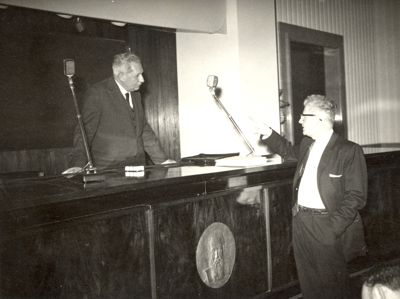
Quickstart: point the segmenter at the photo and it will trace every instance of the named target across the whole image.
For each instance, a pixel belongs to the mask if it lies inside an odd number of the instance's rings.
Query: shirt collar
[[[126,93],[131,93],[124,89],[121,84],[115,80],[116,83],[122,95],[125,97]]]
[[[316,144],[326,145],[329,141],[333,133],[333,129],[331,129],[327,131],[320,135],[315,141]]]

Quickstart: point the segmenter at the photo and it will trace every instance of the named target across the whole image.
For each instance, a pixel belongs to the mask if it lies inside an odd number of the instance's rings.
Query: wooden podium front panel
[[[291,283],[297,279],[297,274],[294,260],[291,235],[292,231],[292,180],[286,180],[274,186],[270,186],[267,190],[269,199],[270,223],[271,243],[271,251],[272,261],[271,265],[272,281],[272,289],[280,288]]]
[[[238,200],[243,191],[229,192],[185,200],[181,203],[157,208],[155,212],[155,253],[157,298],[241,298],[254,296],[268,290],[267,267],[266,227],[262,194],[261,189],[249,202],[239,204]],[[206,279],[207,267],[213,263],[209,261],[213,258],[212,247],[219,247],[206,239],[221,227],[225,228],[227,232],[216,236],[220,245],[220,275],[214,275],[214,281]],[[230,233],[234,240],[234,245],[229,237]]]
[[[28,299],[47,298],[151,298],[147,228],[144,208],[136,208],[123,215],[108,216],[101,219],[88,219],[83,222],[75,221],[57,228],[35,230],[3,243],[0,249],[0,298],[24,298]]]

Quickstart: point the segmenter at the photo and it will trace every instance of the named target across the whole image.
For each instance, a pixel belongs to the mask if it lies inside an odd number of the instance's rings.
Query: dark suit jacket
[[[346,257],[355,247],[365,250],[365,246],[363,234],[363,229],[358,210],[364,207],[366,203],[367,193],[367,172],[365,158],[361,147],[356,144],[341,137],[334,132],[322,155],[317,172],[317,179],[318,189],[322,200],[329,214],[329,220],[326,233],[326,238],[342,238],[344,243],[350,242],[352,244],[344,244]],[[297,159],[297,165],[293,185],[293,203],[297,202],[297,195],[299,183],[301,178],[308,155],[306,154],[314,140],[308,137],[304,137],[299,147],[294,147],[285,139],[275,132],[273,132],[270,137],[263,142],[268,145],[271,150],[280,155],[285,159]]]
[[[82,117],[94,165],[99,169],[109,167],[116,167],[124,165],[145,165],[145,150],[154,163],[161,163],[167,159],[153,131],[147,122],[144,113],[139,92],[131,92],[134,109],[132,110],[120,91],[116,83],[112,77],[95,84],[89,89],[85,95],[82,110]],[[84,166],[87,162],[80,131],[77,125],[74,137],[74,147],[71,157],[70,166]]]

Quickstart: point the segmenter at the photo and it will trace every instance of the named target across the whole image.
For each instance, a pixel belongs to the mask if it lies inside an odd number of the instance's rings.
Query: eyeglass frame
[[[303,117],[311,116],[309,117],[314,116],[318,116],[315,114],[310,114],[304,113],[306,114],[301,113],[300,115],[301,119]],[[319,118],[320,121],[323,121],[321,120],[323,119]]]

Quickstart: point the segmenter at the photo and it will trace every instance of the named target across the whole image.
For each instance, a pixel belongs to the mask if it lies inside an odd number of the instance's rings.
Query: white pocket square
[[[338,178],[342,177],[342,174],[331,174],[330,172],[329,177],[334,178]]]

